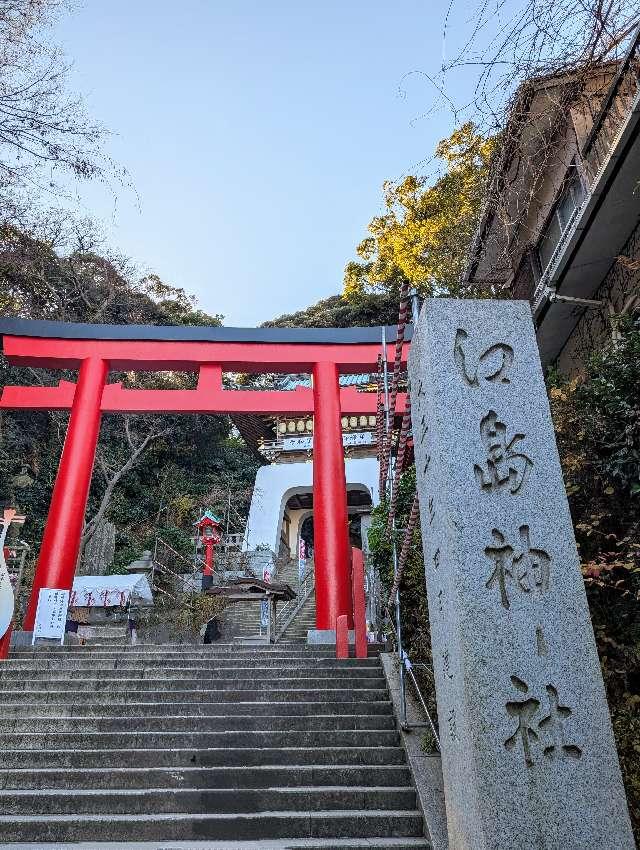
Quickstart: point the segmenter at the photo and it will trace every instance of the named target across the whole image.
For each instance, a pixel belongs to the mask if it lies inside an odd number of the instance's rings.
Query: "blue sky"
[[[179,4],[162,0],[89,0],[60,20],[53,35],[74,63],[70,85],[84,94],[90,114],[114,131],[106,145],[107,152],[128,170],[136,191],[120,190],[117,198],[97,185],[82,191],[82,211],[104,222],[109,243],[163,279],[195,294],[204,310],[223,313],[228,325],[254,325],[285,312],[298,310],[341,290],[344,265],[351,259],[371,217],[381,211],[383,181],[414,171],[453,126],[450,113],[419,119],[433,98],[433,90],[423,76],[409,72],[437,70],[442,52],[442,19],[447,4],[438,0],[339,0],[184,0]]]

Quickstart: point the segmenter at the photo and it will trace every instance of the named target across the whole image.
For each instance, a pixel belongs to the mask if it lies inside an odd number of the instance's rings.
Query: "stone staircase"
[[[0,841],[46,846],[46,842],[90,842],[92,848],[109,841],[126,848],[128,842],[190,842],[189,847],[220,846],[198,842],[227,842],[238,850],[254,847],[311,848],[368,847],[427,850],[423,824],[379,658],[337,661],[331,651],[283,642],[274,646],[214,646],[152,645],[129,647],[63,647],[16,651],[0,667]]]
[[[240,640],[258,636],[261,632],[261,601],[254,601],[245,600],[229,604],[222,614],[221,619],[222,640],[227,641],[235,638]],[[264,627],[261,633],[266,634]]]
[[[290,624],[285,630],[282,639],[285,641],[306,642],[307,638],[307,631],[310,629],[315,629],[316,617],[315,590],[309,597]]]

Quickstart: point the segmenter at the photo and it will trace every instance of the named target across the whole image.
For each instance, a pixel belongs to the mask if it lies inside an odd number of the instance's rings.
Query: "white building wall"
[[[313,465],[311,461],[302,463],[273,464],[261,467],[258,471],[248,519],[245,549],[253,550],[259,547],[267,547],[274,552],[278,551],[279,534],[285,505],[290,497],[299,493],[311,491],[313,486]],[[352,458],[345,461],[345,468],[347,487],[364,487],[369,491],[374,507],[378,502],[378,488],[379,468],[377,458]],[[293,538],[294,530],[292,521],[291,538],[297,540],[297,526]]]

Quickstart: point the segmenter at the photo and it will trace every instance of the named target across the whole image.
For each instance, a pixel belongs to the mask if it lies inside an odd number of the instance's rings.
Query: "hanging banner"
[[[299,581],[302,581],[306,571],[306,544],[302,536],[299,541],[299,550],[298,554],[299,568]]]
[[[269,624],[269,599],[261,599],[261,626],[266,628]]]
[[[63,590],[47,588],[42,588],[39,593],[33,633],[32,644],[35,643],[36,638],[55,638],[60,639],[60,644],[64,642],[65,630],[70,593],[68,590]]]
[[[269,607],[270,599],[263,599],[261,602],[261,626],[266,628],[269,624],[269,620],[270,614]],[[267,583],[271,583],[272,575],[271,570],[266,565],[263,569],[263,581]]]

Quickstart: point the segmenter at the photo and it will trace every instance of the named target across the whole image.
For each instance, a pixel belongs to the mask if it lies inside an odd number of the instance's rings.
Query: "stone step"
[[[364,746],[354,747],[327,747],[320,748],[267,748],[253,749],[245,747],[236,748],[180,749],[132,748],[116,749],[36,750],[32,749],[4,750],[2,760],[2,768],[45,768],[118,767],[173,767],[239,765],[308,765],[312,764],[329,765],[383,765],[402,764],[406,761],[403,747]]]
[[[11,657],[36,657],[66,655],[78,656],[87,655],[156,655],[160,657],[180,656],[186,654],[211,656],[216,655],[235,656],[243,652],[247,654],[295,655],[309,657],[316,655],[335,656],[335,650],[329,650],[325,645],[301,647],[297,644],[284,639],[276,644],[261,644],[239,649],[235,643],[195,644],[139,644],[113,648],[92,647],[88,645],[51,645],[32,647],[21,649],[12,649]],[[380,648],[381,645],[369,644],[370,649]]]
[[[336,662],[335,647],[328,645],[329,649],[316,650],[307,654],[306,633],[303,640],[297,639],[291,645],[299,647],[297,652],[289,650],[281,652],[277,650],[279,644],[275,644],[276,649],[266,649],[260,653],[255,651],[263,645],[251,643],[235,643],[237,653],[222,651],[202,653],[192,651],[186,652],[177,652],[166,655],[158,652],[144,652],[128,646],[123,646],[118,649],[103,646],[91,648],[80,646],[77,654],[67,650],[52,654],[38,652],[19,654],[12,652],[8,662],[32,662],[42,658],[48,661],[57,658],[61,660],[73,660],[82,659],[101,662],[126,661],[160,661],[169,665],[180,663],[189,663],[199,665],[204,662],[235,661],[243,665],[245,661],[250,664],[261,659],[291,663]],[[368,659],[375,662],[379,662],[379,653],[368,650]],[[346,663],[360,663],[366,659],[356,659],[352,657]]]
[[[248,766],[190,767],[179,768],[157,767],[135,768],[128,766],[119,768],[105,767],[78,769],[0,769],[0,790],[29,790],[59,788],[73,789],[180,788],[202,789],[221,788],[268,788],[306,786],[410,786],[411,774],[406,764],[393,765],[337,766],[306,765],[276,766],[260,765]]]
[[[24,677],[0,675],[0,694],[20,690],[46,689],[50,691],[64,691],[71,682],[74,689],[97,691],[109,691],[117,688],[129,691],[136,690],[216,690],[299,689],[314,683],[323,689],[383,689],[387,686],[384,676],[347,676],[312,674],[294,677],[285,675],[275,676],[265,674],[248,676],[234,675],[200,675],[190,678],[180,675],[181,670],[172,675],[158,676],[154,670],[142,678],[127,671],[107,671],[98,677],[76,675],[60,678],[60,673],[46,672],[38,676],[31,676],[27,682]]]
[[[302,639],[277,646],[183,646],[60,648],[15,654],[0,670],[0,839],[4,847],[15,841],[43,850],[49,841],[99,849],[101,842],[113,842],[110,850],[124,850],[130,842],[147,842],[149,850],[167,850],[168,843],[188,841],[191,850],[207,838],[217,850],[229,841],[233,850],[264,850],[273,842],[283,848],[389,847],[427,850],[421,813],[416,810],[416,795],[377,651],[364,660],[336,661],[333,647],[308,648]]]
[[[179,789],[155,788],[116,790],[96,790],[74,789],[73,795],[63,788],[33,791],[0,791],[0,811],[5,815],[56,815],[107,814],[119,815],[136,814],[142,811],[153,816],[159,813],[214,812],[218,814],[272,812],[317,812],[359,809],[364,810],[413,810],[417,804],[413,787],[388,787],[358,786],[352,787],[326,786],[321,788],[311,787],[244,789]]]
[[[266,731],[241,730],[243,731],[191,732],[93,732],[51,733],[47,732],[11,733],[0,734],[0,751],[15,749],[33,750],[48,749],[69,750],[92,749],[156,749],[220,748],[225,747],[236,748],[337,747],[365,747],[370,744],[372,730]],[[395,730],[376,730],[375,735],[376,744],[383,747],[393,747],[399,745],[399,733]]]
[[[195,689],[139,690],[128,693],[112,689],[102,691],[68,689],[59,691],[41,690],[0,690],[0,702],[13,704],[25,702],[53,704],[73,702],[77,704],[94,702],[102,700],[111,704],[117,703],[125,705],[131,702],[137,702],[143,694],[148,701],[159,702],[167,701],[202,702],[294,702],[298,700],[306,702],[351,702],[355,697],[359,702],[382,701],[387,698],[387,690],[360,688],[354,691],[345,690],[292,688],[284,689],[269,688],[253,689],[227,689],[223,688]]]
[[[157,814],[150,818],[145,814],[131,815],[64,815],[0,816],[0,831],[3,841],[39,842],[48,841],[129,841],[134,834],[138,840],[167,841],[197,839],[226,840],[262,840],[272,838],[331,838],[354,834],[361,839],[371,836],[380,837],[418,837],[423,835],[422,817],[417,810],[403,811],[384,810],[380,811],[353,810],[316,813],[291,812],[287,811],[251,814]]]
[[[7,679],[21,679],[45,676],[46,675],[90,671],[105,676],[130,672],[132,676],[138,671],[152,673],[161,678],[169,677],[181,674],[199,676],[221,674],[228,676],[266,676],[279,677],[288,675],[292,677],[317,676],[381,676],[382,669],[376,659],[357,660],[336,661],[332,664],[316,662],[291,664],[283,661],[260,661],[251,663],[243,662],[241,667],[234,661],[212,663],[208,661],[201,664],[167,664],[160,661],[115,661],[111,663],[97,663],[88,659],[84,661],[64,661],[58,664],[51,662],[44,664],[21,662],[5,662],[0,667],[0,681]]]
[[[37,650],[12,651],[9,660],[53,660],[57,658],[66,658],[70,659],[87,658],[99,660],[116,659],[142,660],[153,659],[169,663],[188,659],[200,663],[205,660],[245,660],[265,658],[294,662],[294,660],[311,661],[322,659],[331,659],[335,662],[335,648],[328,645],[310,647],[298,641],[291,641],[286,649],[281,642],[272,645],[260,644],[231,644],[229,648],[210,648],[196,645],[187,645],[181,650],[174,648],[164,652],[157,646],[150,647],[125,645],[120,647],[93,646],[58,647],[52,650]],[[368,644],[368,658],[379,660],[380,645]]]
[[[302,700],[294,702],[274,702],[267,700],[237,703],[168,701],[164,702],[140,698],[148,694],[141,694],[139,698],[128,703],[126,716],[163,715],[190,717],[230,717],[249,714],[260,716],[268,715],[307,716],[316,714],[342,716],[349,715],[392,715],[392,705],[387,699],[376,701],[315,701]],[[123,718],[123,708],[121,703],[92,701],[83,701],[81,705],[72,699],[65,700],[63,695],[59,695],[59,701],[48,703],[44,701],[33,703],[18,701],[12,703],[0,702],[0,716],[4,718],[27,718],[47,712],[47,716],[54,714],[60,717],[112,716]]]
[[[217,840],[215,842],[194,840],[186,841],[172,841],[169,848],[164,841],[77,842],[73,842],[73,850],[369,850],[373,848],[380,850],[433,850],[432,845],[424,838],[397,838],[340,839],[336,838],[322,839],[270,839],[233,841]],[[3,850],[72,850],[68,845],[63,847],[58,843],[40,842],[36,843],[17,843],[3,844]]]
[[[132,715],[128,713],[126,717],[116,716],[55,716],[39,713],[28,717],[0,718],[0,733],[16,733],[31,734],[35,728],[38,733],[51,732],[116,732],[129,733],[158,731],[171,732],[250,731],[304,731],[339,730],[392,730],[396,728],[395,718],[391,715],[241,715],[198,717],[179,715]]]

